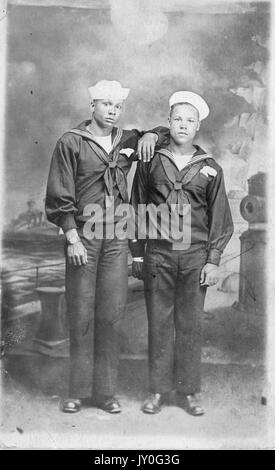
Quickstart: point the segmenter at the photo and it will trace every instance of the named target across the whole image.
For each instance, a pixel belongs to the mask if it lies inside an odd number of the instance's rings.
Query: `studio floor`
[[[176,406],[171,395],[171,404],[164,406],[159,414],[153,416],[144,414],[139,410],[146,393],[148,380],[146,354],[121,354],[118,397],[123,409],[120,415],[110,415],[96,408],[83,408],[80,413],[66,414],[59,411],[59,400],[66,391],[69,359],[65,357],[51,357],[40,354],[7,354],[2,361],[1,449],[262,449],[275,447],[273,432],[275,421],[266,400],[265,341],[265,317],[248,311],[242,313],[231,306],[235,296],[210,288],[206,300],[205,313],[202,318],[204,337],[202,364],[202,400],[206,413],[201,417],[192,417]],[[144,315],[144,304],[139,299],[131,308],[128,319],[139,338],[147,332],[137,332],[134,323],[137,311]],[[128,328],[129,336],[134,332]],[[142,349],[140,342],[138,348]]]

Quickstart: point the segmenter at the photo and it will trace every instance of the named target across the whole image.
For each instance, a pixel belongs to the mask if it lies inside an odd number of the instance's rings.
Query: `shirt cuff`
[[[142,257],[133,257],[133,261],[138,262],[143,262],[144,260],[144,258]]]
[[[210,263],[219,266],[221,256],[221,252],[217,249],[213,249],[215,248],[209,250],[207,258],[206,263]]]
[[[74,215],[70,213],[66,214],[65,214],[60,218],[59,223],[59,224],[62,229],[64,233],[71,229],[76,228],[77,228]]]

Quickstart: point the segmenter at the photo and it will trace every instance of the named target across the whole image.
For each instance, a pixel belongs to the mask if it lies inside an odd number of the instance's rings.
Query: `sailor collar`
[[[80,125],[75,128],[71,129],[69,132],[74,134],[79,135],[88,140],[92,141],[101,147],[97,140],[96,140],[91,132],[87,130],[87,128],[91,122],[92,121],[88,120],[83,122]],[[123,131],[119,128],[113,127],[111,132],[112,146],[112,151],[116,148],[122,137]]]
[[[209,154],[208,154],[201,148],[197,145],[194,145],[195,149],[196,149],[194,153],[189,162],[185,165],[183,169],[185,169],[190,166],[191,166],[196,163],[200,162],[209,158],[214,158]],[[157,150],[157,153],[166,157],[176,166],[173,154],[172,153],[167,147],[164,147]]]

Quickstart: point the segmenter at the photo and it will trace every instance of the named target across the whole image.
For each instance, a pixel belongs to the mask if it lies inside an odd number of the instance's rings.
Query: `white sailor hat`
[[[169,100],[169,104],[170,108],[175,104],[180,103],[188,103],[195,107],[198,111],[199,115],[199,120],[203,120],[204,119],[208,116],[209,112],[209,108],[205,100],[199,95],[195,93],[188,91],[179,91],[172,94]]]
[[[88,88],[90,95],[92,100],[101,99],[111,99],[119,101],[126,99],[129,93],[130,89],[128,88],[122,88],[121,84],[117,81],[102,80],[98,82],[93,86]]]

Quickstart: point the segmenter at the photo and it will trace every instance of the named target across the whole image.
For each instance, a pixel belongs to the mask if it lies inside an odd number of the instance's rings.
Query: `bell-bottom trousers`
[[[80,266],[66,264],[66,296],[70,333],[70,372],[69,395],[73,398],[83,398],[101,395],[115,395],[119,362],[119,326],[124,315],[127,296],[128,266],[128,245],[127,240],[109,239],[100,240],[98,239],[88,240],[81,236],[88,253],[88,264]]]
[[[205,245],[192,245],[186,250],[173,250],[171,243],[160,240],[148,241],[145,263],[144,285],[148,319],[149,372],[150,388],[151,393],[166,393],[174,389],[183,394],[196,393],[200,391],[201,373],[200,375],[201,357],[201,314],[203,310],[206,288],[200,286],[200,276],[202,268],[205,264],[207,255]]]

